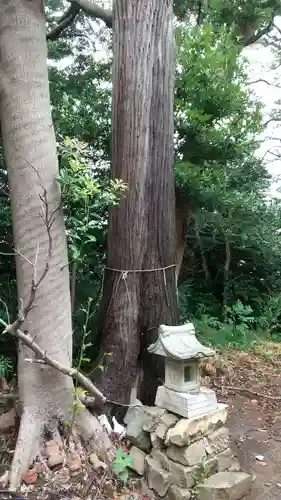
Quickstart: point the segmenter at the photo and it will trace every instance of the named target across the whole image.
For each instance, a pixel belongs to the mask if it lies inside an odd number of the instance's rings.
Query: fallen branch
[[[220,389],[224,389],[229,391],[238,392],[244,393],[261,399],[266,399],[274,401],[281,401],[281,396],[273,396],[256,392],[249,389],[238,386],[224,385],[225,384],[220,385],[214,381],[213,380],[213,384],[216,388]]]

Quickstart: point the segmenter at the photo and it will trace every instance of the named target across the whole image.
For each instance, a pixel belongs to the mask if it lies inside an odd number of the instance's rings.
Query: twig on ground
[[[213,380],[213,384],[216,388],[220,389],[224,389],[229,391],[238,392],[244,393],[254,397],[266,399],[274,401],[281,401],[281,396],[272,396],[267,394],[263,394],[258,392],[253,391],[247,388],[245,388],[238,386],[234,386],[222,384],[221,385],[214,381]]]

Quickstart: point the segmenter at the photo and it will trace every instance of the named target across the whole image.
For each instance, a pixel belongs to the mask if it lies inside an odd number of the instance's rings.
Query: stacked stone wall
[[[252,484],[252,477],[242,471],[238,460],[231,448],[229,434],[226,427],[227,411],[227,405],[219,404],[217,410],[195,418],[186,419],[158,407],[145,407],[140,404],[130,408],[125,419],[127,426],[127,435],[133,446],[130,452],[133,459],[132,469],[146,480],[150,489],[154,491],[159,497],[169,500],[188,500],[195,498],[202,500],[239,500],[245,497],[250,492]]]

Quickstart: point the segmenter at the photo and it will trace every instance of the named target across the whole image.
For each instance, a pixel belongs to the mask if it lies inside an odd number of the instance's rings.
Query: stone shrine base
[[[137,402],[139,406],[135,406],[129,409],[125,419],[127,426],[127,436],[133,445],[130,452],[133,459],[132,469],[140,475],[145,477],[149,487],[160,497],[169,500],[189,500],[195,498],[199,500],[239,500],[243,498],[250,492],[252,485],[252,476],[241,471],[240,464],[230,448],[230,441],[228,431],[225,426],[227,415],[227,406],[219,403],[216,410],[197,417],[185,419],[158,407],[146,407]]]
[[[214,391],[205,387],[201,387],[198,393],[195,394],[182,392],[176,392],[164,386],[159,386],[156,394],[155,405],[177,413],[187,418],[192,418],[216,410],[218,406],[216,395]]]

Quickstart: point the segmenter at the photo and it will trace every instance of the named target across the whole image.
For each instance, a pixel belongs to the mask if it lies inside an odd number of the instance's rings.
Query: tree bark
[[[128,184],[128,192],[119,207],[112,209],[109,220],[107,264],[102,308],[104,315],[104,323],[102,335],[102,351],[109,351],[113,353],[106,364],[100,383],[103,391],[109,399],[117,398],[121,402],[129,402],[131,389],[135,381],[137,362],[141,358],[143,377],[140,394],[144,403],[154,400],[156,383],[162,375],[162,367],[145,351],[154,338],[160,323],[175,323],[178,319],[175,271],[176,259],[175,198],[172,164],[173,156],[173,58],[172,0],[116,0],[114,11],[114,45],[112,143],[112,178],[121,178]]]
[[[50,355],[63,364],[71,367],[72,355],[72,329],[66,240],[63,216],[60,206],[60,192],[58,182],[58,168],[56,145],[51,116],[47,68],[47,52],[45,34],[45,23],[42,0],[12,0],[0,2],[0,116],[5,156],[8,172],[13,221],[14,245],[17,250],[16,263],[19,304],[26,306],[29,299],[32,281],[41,276],[48,260],[49,269],[37,290],[34,304],[23,325],[24,330]],[[11,471],[11,488],[17,488],[32,456],[38,452],[38,443],[44,426],[54,426],[56,421],[67,418],[67,411],[73,400],[71,378],[48,367],[35,363],[29,363],[25,360],[35,355],[20,342],[18,350],[18,373],[19,393],[23,411],[17,444]],[[47,208],[50,217],[54,213],[53,222],[48,235],[43,212]],[[87,416],[83,410],[81,417],[84,427],[90,429]],[[44,191],[47,197],[46,207],[43,199]]]

